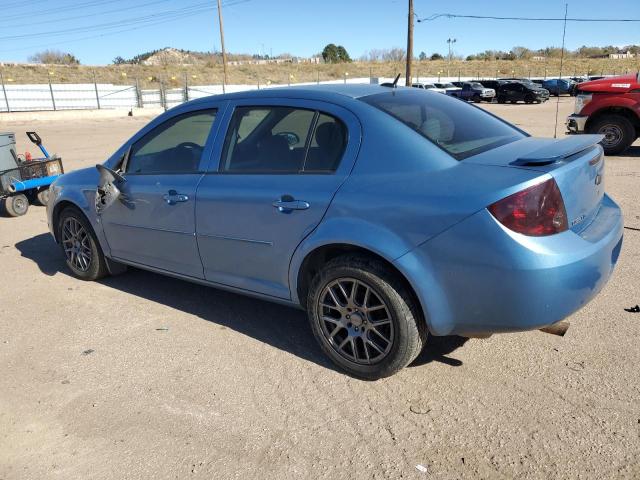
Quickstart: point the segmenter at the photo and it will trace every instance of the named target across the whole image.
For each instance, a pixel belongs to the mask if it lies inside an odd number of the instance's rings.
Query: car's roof
[[[319,100],[339,100],[342,96],[353,99],[390,91],[390,87],[386,87],[373,84],[310,84],[308,85],[300,85],[285,87],[277,87],[243,91],[219,95],[215,95],[216,100],[229,100],[259,98],[289,97],[298,98],[305,98]],[[192,101],[191,104],[205,102],[213,97],[207,97]]]

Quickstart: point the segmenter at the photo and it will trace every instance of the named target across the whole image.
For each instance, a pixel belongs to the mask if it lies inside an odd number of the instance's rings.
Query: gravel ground
[[[623,310],[640,303],[640,147],[637,143],[625,156],[607,158],[607,191],[622,205],[627,228],[620,261],[611,281],[597,298],[570,318],[572,326],[564,338],[537,332],[493,336],[485,340],[454,337],[430,338],[427,348],[413,365],[391,378],[375,382],[360,382],[333,369],[316,345],[303,312],[137,270],[96,283],[85,283],[70,276],[54,241],[48,236],[44,208],[34,207],[24,218],[0,218],[0,309],[0,480],[18,479],[267,478],[483,478],[487,479],[640,478],[640,348],[640,315]],[[27,148],[22,131],[38,129],[50,150],[62,154],[68,171],[99,162],[145,123],[149,118],[75,119],[67,115],[60,121],[4,124],[3,129],[19,132],[21,151]],[[485,107],[536,135],[553,135],[554,100],[542,105],[492,105]],[[561,99],[559,134],[563,134],[562,120],[572,110],[572,99]]]

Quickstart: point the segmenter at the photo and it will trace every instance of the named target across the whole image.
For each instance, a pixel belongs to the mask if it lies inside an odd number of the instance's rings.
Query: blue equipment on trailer
[[[55,156],[51,156],[42,144],[42,140],[36,132],[26,132],[29,139],[38,146],[45,158],[29,159],[21,159],[15,150],[15,135],[11,133],[0,133],[0,199],[3,199],[5,210],[10,216],[20,216],[26,214],[30,203],[39,203],[46,206],[49,195],[49,187],[64,171],[61,158]]]

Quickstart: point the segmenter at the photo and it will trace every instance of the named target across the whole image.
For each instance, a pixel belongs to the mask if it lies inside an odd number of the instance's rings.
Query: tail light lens
[[[568,229],[567,217],[564,202],[560,191],[554,179],[549,180],[533,186],[509,196],[489,206],[490,213],[504,226],[516,232],[530,236],[546,236],[562,232]]]

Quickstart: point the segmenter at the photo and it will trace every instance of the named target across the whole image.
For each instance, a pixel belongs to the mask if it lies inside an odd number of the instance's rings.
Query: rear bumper
[[[623,226],[620,209],[606,194],[600,210],[591,224],[580,233],[569,231],[547,237],[529,237],[510,231],[498,223],[486,209],[481,211],[435,238],[396,260],[397,267],[405,273],[420,299],[431,332],[436,335],[480,335],[537,329],[562,320],[589,302],[608,281],[621,249]]]
[[[573,114],[568,116],[565,124],[567,128],[568,133],[573,133],[571,134],[580,133],[584,133],[586,124],[588,116]]]

